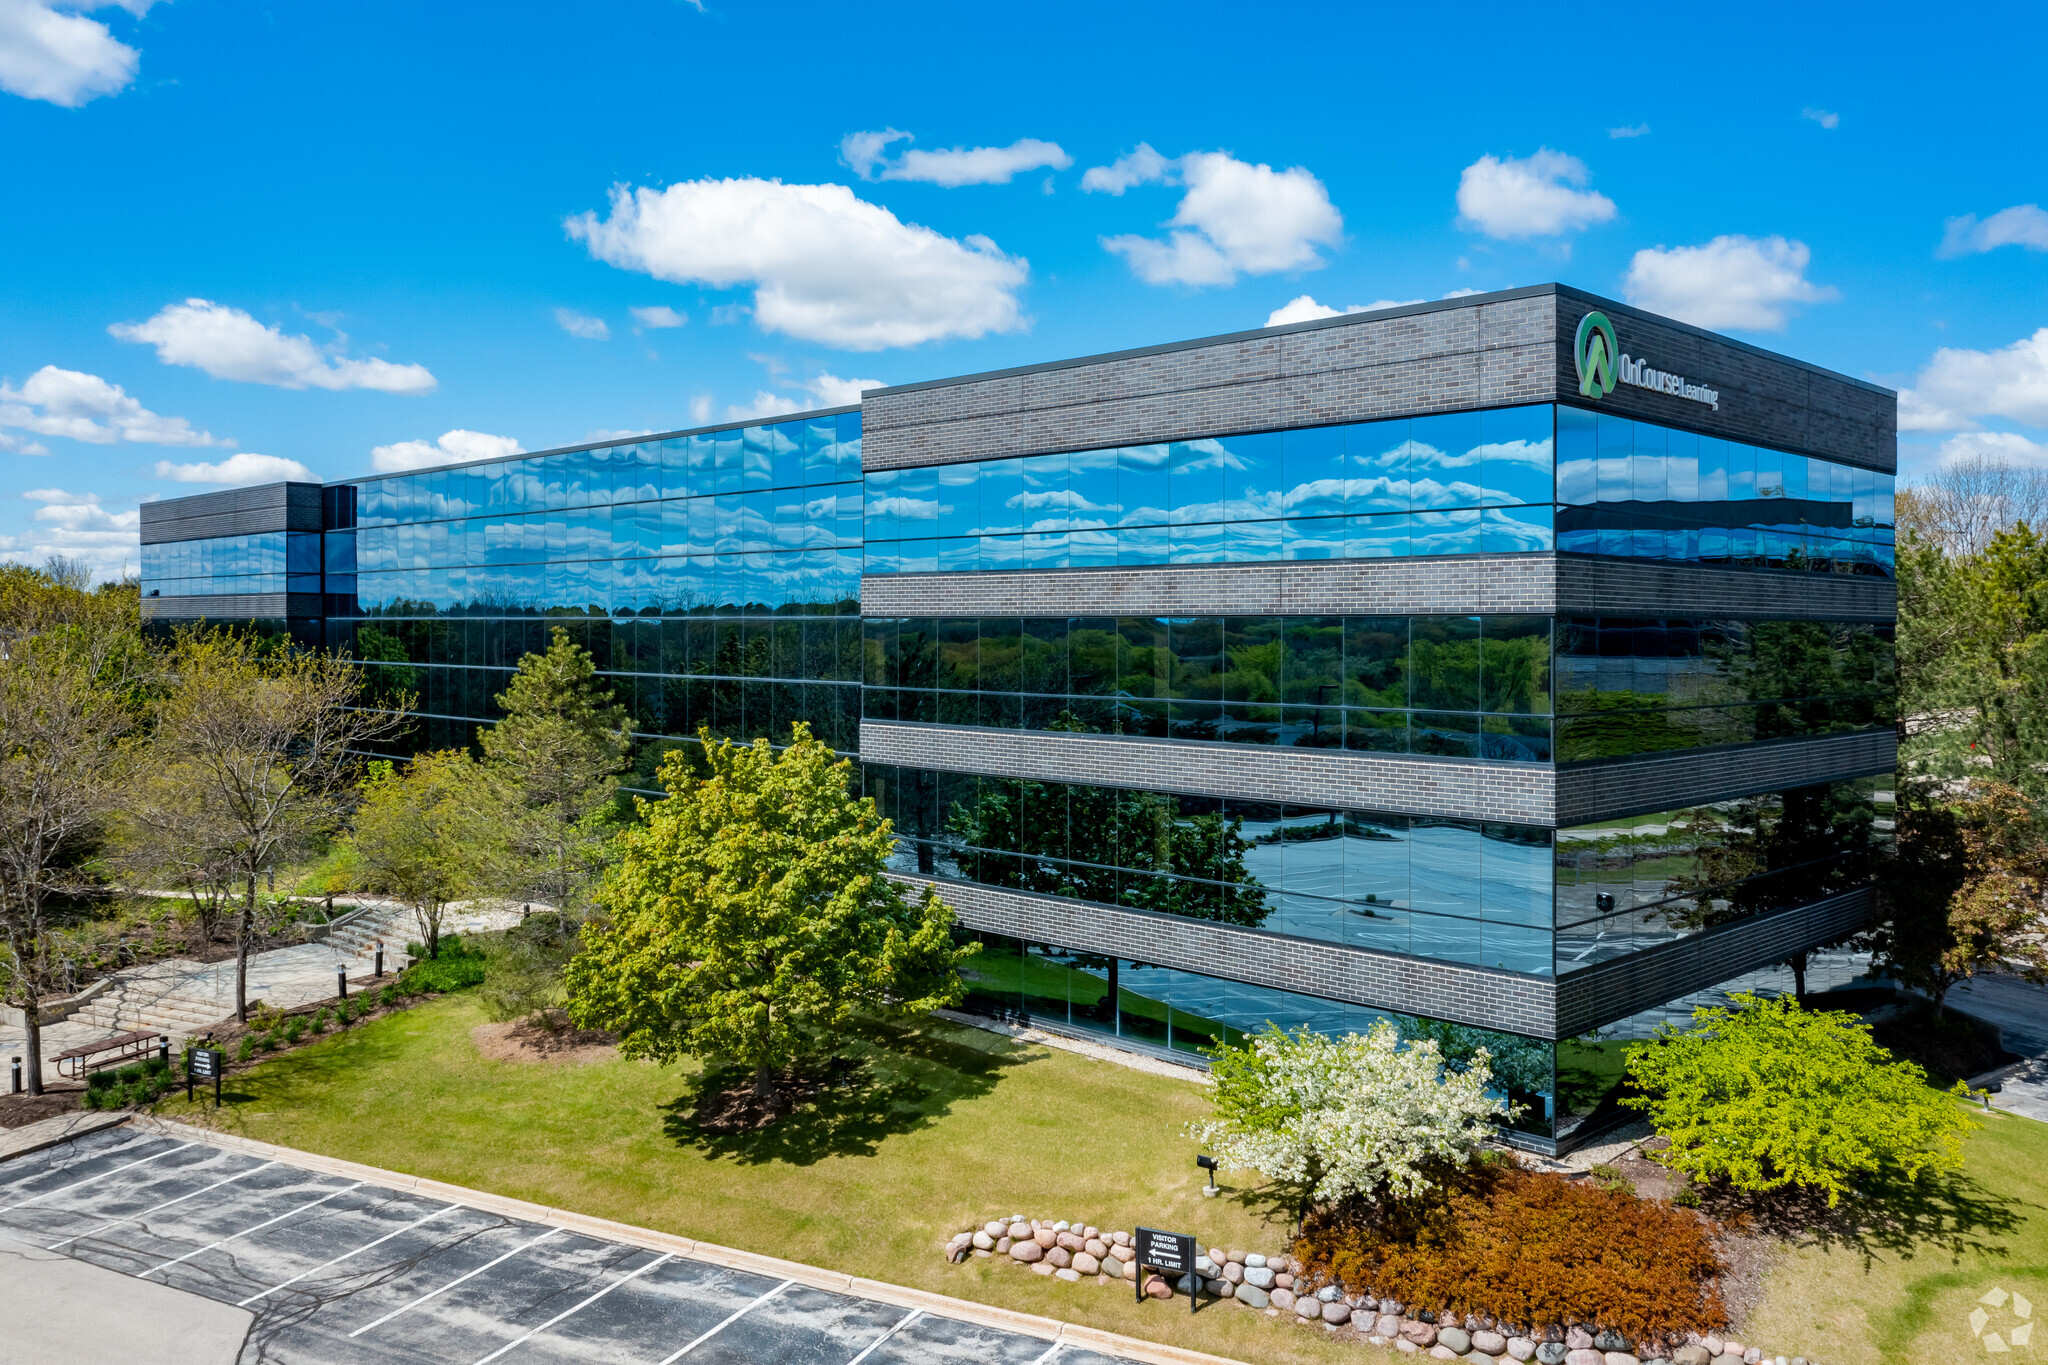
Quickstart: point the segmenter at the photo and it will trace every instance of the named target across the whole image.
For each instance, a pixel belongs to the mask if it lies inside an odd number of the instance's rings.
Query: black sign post
[[[221,1100],[221,1081],[225,1068],[225,1054],[223,1050],[212,1048],[200,1048],[192,1051],[188,1071],[188,1102],[191,1098],[193,1080],[211,1078],[213,1084],[215,1107],[219,1108]]]
[[[1137,1277],[1137,1302],[1144,1300],[1145,1268],[1149,1266],[1166,1272],[1183,1274],[1189,1278],[1191,1314],[1196,1311],[1200,1277],[1194,1269],[1199,1250],[1194,1236],[1139,1227],[1135,1234]]]

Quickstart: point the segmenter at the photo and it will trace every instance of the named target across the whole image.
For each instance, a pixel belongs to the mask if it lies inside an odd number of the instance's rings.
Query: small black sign
[[[1138,1298],[1142,1302],[1145,1268],[1150,1267],[1172,1275],[1187,1275],[1190,1280],[1190,1311],[1195,1311],[1198,1277],[1193,1274],[1199,1251],[1195,1236],[1139,1227],[1135,1234],[1136,1263],[1139,1268],[1138,1283]]]
[[[201,1079],[215,1078],[223,1073],[225,1068],[225,1053],[221,1049],[202,1049],[192,1051],[189,1071],[193,1077]]]

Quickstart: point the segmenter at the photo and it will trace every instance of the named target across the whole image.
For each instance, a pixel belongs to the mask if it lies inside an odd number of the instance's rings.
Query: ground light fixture
[[[1205,1154],[1198,1154],[1196,1158],[1197,1167],[1208,1173],[1208,1183],[1203,1191],[1204,1197],[1214,1197],[1221,1192],[1215,1182],[1215,1173],[1219,1164],[1215,1157]]]

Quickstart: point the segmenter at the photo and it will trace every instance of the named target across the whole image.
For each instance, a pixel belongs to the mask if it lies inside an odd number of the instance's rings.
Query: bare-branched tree
[[[357,781],[365,752],[403,728],[408,701],[397,697],[375,711],[360,706],[361,679],[357,666],[345,658],[267,643],[246,633],[218,629],[181,635],[170,656],[170,690],[158,710],[156,760],[186,774],[207,825],[220,829],[244,896],[237,931],[236,1012],[247,1021],[247,961],[257,918],[257,882],[262,873],[315,835],[338,827],[357,799]]]

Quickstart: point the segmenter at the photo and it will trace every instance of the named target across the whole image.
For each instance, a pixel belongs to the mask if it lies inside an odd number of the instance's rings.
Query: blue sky
[[[1512,7],[775,5],[649,0],[593,5],[0,1],[0,558],[82,555],[109,574],[133,562],[138,503],[306,469],[322,479],[846,401],[862,382],[904,382],[1265,325],[1270,319],[1559,279],[1908,391],[1901,455],[1909,472],[1973,451],[2048,465],[2048,178],[2037,70],[2048,10],[1990,5],[1937,24],[1922,6],[1722,6],[1696,12]]]

